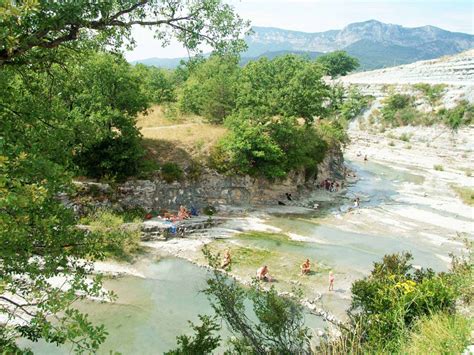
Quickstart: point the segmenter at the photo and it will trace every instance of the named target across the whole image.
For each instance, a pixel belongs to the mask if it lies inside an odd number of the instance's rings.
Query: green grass
[[[275,242],[275,244],[280,245],[284,244],[291,245],[302,245],[305,243],[298,241],[292,240],[291,238],[284,234],[273,233],[263,232],[251,231],[253,232],[248,232],[237,235],[237,239],[242,240],[263,240]]]
[[[415,325],[409,339],[403,346],[401,353],[406,354],[461,354],[469,344],[472,322],[459,315],[451,315],[440,313],[442,314],[436,314],[431,317],[426,317],[419,320]]]
[[[105,253],[105,257],[116,260],[132,262],[136,255],[142,253],[143,249],[140,245],[141,232],[139,227],[132,226],[124,228],[125,219],[123,215],[105,209],[103,210],[98,210],[84,217],[79,221],[83,224],[88,225],[89,229],[99,237]],[[136,218],[133,221],[138,224],[142,219]]]
[[[474,206],[474,189],[472,188],[465,187],[452,185],[453,190],[454,190],[465,204],[472,206]]]

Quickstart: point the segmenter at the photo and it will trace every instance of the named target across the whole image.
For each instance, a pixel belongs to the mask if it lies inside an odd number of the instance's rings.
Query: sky
[[[474,0],[378,0],[374,1],[360,0],[222,0],[233,5],[240,16],[251,21],[253,26],[261,26],[274,27],[307,32],[319,32],[334,29],[341,29],[348,24],[373,19],[388,23],[398,24],[407,27],[415,27],[427,25],[433,25],[451,31],[474,34]],[[125,53],[126,58],[130,61],[154,57],[169,58],[187,56],[187,51],[174,41],[164,49],[158,40],[154,39],[151,31],[143,28],[133,28],[133,34],[137,44],[134,50]]]

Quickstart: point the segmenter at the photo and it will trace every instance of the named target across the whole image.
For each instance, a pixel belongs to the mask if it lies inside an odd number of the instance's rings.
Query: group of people
[[[339,182],[328,179],[326,179],[320,183],[320,188],[323,188],[331,192],[336,192],[342,187],[340,183],[339,185]]]
[[[274,278],[270,275],[269,270],[267,265],[260,267],[256,272],[256,276],[257,280],[263,281],[270,282],[274,281]],[[226,249],[221,265],[221,269],[226,269],[230,266],[231,262],[231,258],[230,251]],[[301,275],[309,275],[311,272],[311,264],[309,259],[306,259],[300,267],[301,271]],[[331,270],[329,273],[329,291],[333,291],[334,287],[334,281],[335,277]]]
[[[189,211],[185,206],[181,205],[179,209],[177,214],[171,213],[165,210],[161,212],[161,213],[158,217],[158,218],[163,219],[170,222],[174,222],[183,220],[191,218],[198,215],[197,211],[193,206]]]

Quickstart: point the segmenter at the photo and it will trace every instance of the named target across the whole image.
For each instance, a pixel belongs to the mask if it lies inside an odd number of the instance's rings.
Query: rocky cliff
[[[110,207],[115,204],[124,208],[131,208],[140,207],[146,210],[175,209],[181,205],[198,207],[228,205],[237,206],[273,204],[286,200],[286,193],[291,193],[294,199],[306,197],[308,192],[315,189],[319,182],[328,178],[341,180],[344,176],[344,164],[342,152],[334,148],[318,166],[318,174],[316,179],[306,180],[303,172],[297,172],[290,174],[284,179],[276,181],[271,181],[261,178],[255,178],[248,176],[226,176],[210,170],[206,171],[195,181],[188,181],[168,183],[162,180],[131,180],[117,186],[113,192],[109,184],[102,184],[91,182],[77,182],[81,189],[83,195],[90,195],[91,189],[100,191],[101,200],[97,205]]]

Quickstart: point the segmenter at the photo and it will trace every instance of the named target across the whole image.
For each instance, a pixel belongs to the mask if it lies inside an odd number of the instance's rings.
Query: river
[[[458,252],[461,246],[459,242],[447,239],[422,238],[411,234],[402,225],[408,220],[390,220],[384,213],[395,208],[411,207],[403,198],[408,189],[423,189],[424,175],[395,169],[376,163],[366,163],[356,160],[347,163],[356,173],[359,179],[349,186],[345,195],[337,198],[335,202],[320,204],[323,208],[315,211],[281,208],[254,209],[247,218],[256,218],[269,229],[290,236],[289,242],[261,238],[239,239],[238,235],[230,240],[243,246],[275,252],[281,263],[309,258],[318,262],[319,271],[313,278],[301,281],[307,297],[322,294],[321,305],[341,318],[350,301],[350,286],[353,281],[368,274],[374,261],[389,253],[408,251],[414,255],[414,264],[430,267],[438,271],[447,270],[450,252]],[[197,321],[197,314],[211,314],[212,310],[206,297],[200,292],[205,286],[206,270],[180,258],[156,256],[140,264],[139,268],[144,277],[125,276],[106,280],[104,286],[116,292],[118,299],[114,304],[100,304],[96,302],[83,302],[77,307],[89,314],[93,321],[105,324],[109,334],[99,353],[107,354],[111,351],[118,351],[124,354],[156,354],[173,348],[176,344],[176,336],[189,331],[188,320]],[[57,347],[40,342],[33,344],[24,342],[37,354],[62,354],[71,352],[69,347]],[[335,292],[327,292],[327,270],[334,270],[336,277]],[[348,211],[351,199],[356,196],[361,197],[361,209],[366,212],[359,214],[358,210]],[[313,328],[323,327],[322,321],[316,317],[307,315],[307,325]],[[239,271],[249,278],[254,273],[242,267]],[[374,214],[379,220],[368,220],[365,216]],[[283,279],[276,287],[284,288],[286,284]],[[431,206],[417,206],[425,211]],[[229,336],[228,331],[224,328],[223,337]],[[278,273],[278,264],[272,268]]]

